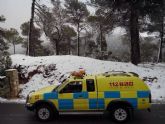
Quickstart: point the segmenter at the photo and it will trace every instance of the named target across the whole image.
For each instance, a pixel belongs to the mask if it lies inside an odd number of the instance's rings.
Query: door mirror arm
[[[57,93],[62,94],[63,94],[63,90],[61,90]]]

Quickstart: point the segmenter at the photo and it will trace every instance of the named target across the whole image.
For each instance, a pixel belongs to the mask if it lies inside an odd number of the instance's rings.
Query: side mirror
[[[58,92],[59,94],[63,94],[63,89]]]

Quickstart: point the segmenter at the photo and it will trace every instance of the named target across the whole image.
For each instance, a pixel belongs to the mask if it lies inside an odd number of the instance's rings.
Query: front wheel
[[[43,106],[39,106],[36,110],[36,117],[41,121],[48,121],[52,119],[53,117],[53,112],[51,108],[52,107],[50,107],[47,105],[41,105]]]
[[[123,122],[127,121],[130,117],[130,113],[128,108],[127,107],[117,106],[119,107],[115,107],[112,111],[112,114],[111,115],[113,120],[117,122]]]

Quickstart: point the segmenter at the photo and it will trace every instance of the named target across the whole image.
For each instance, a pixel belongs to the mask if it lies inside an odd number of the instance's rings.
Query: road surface
[[[0,103],[0,124],[41,124],[35,117],[33,112],[30,112],[26,110],[22,104]],[[66,114],[64,115],[65,114],[61,115],[60,116],[58,119],[54,119],[54,120],[50,122],[46,122],[46,124],[115,124],[109,118],[108,114],[101,115],[99,114]],[[134,115],[134,119],[129,122],[126,123],[131,124],[164,124],[165,122],[165,104],[154,104],[153,106],[152,104],[151,112],[145,111],[135,111]]]

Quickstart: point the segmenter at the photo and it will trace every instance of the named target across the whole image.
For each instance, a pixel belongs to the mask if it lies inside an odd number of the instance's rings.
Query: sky
[[[19,30],[20,30],[20,25],[24,22],[29,21],[30,17],[31,9],[31,0],[0,0],[0,15],[4,15],[6,19],[7,20],[3,23],[0,23],[0,27],[7,28],[7,29],[11,28],[15,28]]]
[[[0,15],[4,15],[6,19],[7,20],[3,23],[0,23],[0,27],[7,28],[7,29],[11,28],[15,28],[20,31],[20,26],[21,24],[30,20],[31,10],[31,6],[32,0],[0,0]],[[50,4],[50,0],[39,0],[43,3],[47,5]],[[84,2],[89,1],[87,0],[80,0]],[[87,8],[91,10],[91,7],[89,7]],[[61,0],[62,2],[65,0]]]
[[[30,20],[31,12],[31,8],[32,0],[0,0],[0,15],[4,15],[6,19],[6,21],[2,23],[0,23],[0,27],[7,29],[14,28],[16,28],[19,32],[21,34],[20,26],[25,22],[29,21]],[[48,6],[51,6],[50,1],[51,0],[40,0],[40,4],[44,4]],[[24,49],[23,51],[20,45],[15,46],[19,48],[17,48],[18,53],[24,53]],[[94,12],[94,8],[88,6],[88,8],[92,15]],[[12,45],[9,50],[10,52],[11,54],[13,50]],[[88,0],[80,0],[78,1],[85,2],[90,1]],[[64,3],[64,0],[61,0],[62,4]],[[43,38],[44,40],[46,39],[44,38]]]

